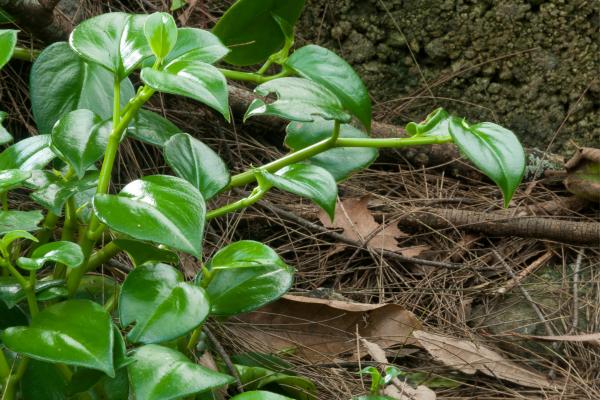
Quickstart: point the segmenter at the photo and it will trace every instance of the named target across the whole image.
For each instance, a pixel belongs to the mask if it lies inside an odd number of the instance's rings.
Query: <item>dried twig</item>
[[[215,350],[225,364],[232,376],[235,378],[237,391],[240,393],[244,392],[242,381],[238,371],[228,354],[220,342],[211,330],[206,325],[203,330],[212,344]]]
[[[498,294],[505,294],[523,281],[527,277],[532,273],[545,264],[548,260],[552,258],[553,254],[551,251],[547,251],[534,261],[528,266],[517,274],[506,283],[503,287],[499,288],[496,292]]]

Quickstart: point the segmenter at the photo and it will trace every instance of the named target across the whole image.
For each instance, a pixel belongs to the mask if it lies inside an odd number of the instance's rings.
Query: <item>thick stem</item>
[[[23,48],[16,47],[13,52],[12,58],[31,62],[37,58],[41,52],[38,50]]]
[[[8,377],[1,400],[14,400],[16,396],[16,391],[17,385],[20,380],[23,376],[27,368],[29,362],[29,358],[22,358],[18,364],[16,371]]]
[[[123,133],[135,115],[145,102],[154,94],[154,90],[146,86],[131,100],[127,107],[128,111],[121,116],[120,101],[120,81],[115,79],[114,87],[115,95],[113,118],[113,128],[110,134],[101,169],[96,194],[106,194],[109,188],[112,172],[119,146]],[[74,295],[78,288],[82,277],[85,272],[89,271],[89,263],[92,251],[96,242],[102,235],[104,228],[99,219],[93,213],[89,225],[80,239],[80,243],[85,259],[84,263],[81,268],[74,269],[69,273],[67,284],[70,296]]]
[[[95,252],[90,258],[87,264],[86,269],[88,271],[92,271],[96,269],[111,259],[122,250],[118,246],[111,242],[107,244],[102,248]]]

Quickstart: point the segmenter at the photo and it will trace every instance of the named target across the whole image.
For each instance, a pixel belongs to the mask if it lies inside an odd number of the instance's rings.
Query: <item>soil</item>
[[[421,119],[436,106],[442,106],[454,113],[476,120],[495,121],[515,131],[526,145],[546,149],[552,141],[551,151],[564,154],[574,147],[600,145],[600,7],[595,0],[500,0],[309,0],[299,25],[300,44],[307,42],[316,43],[336,51],[353,65],[366,82],[376,103],[379,118],[401,123]],[[212,12],[211,3],[231,3],[221,0],[209,2],[208,9]]]

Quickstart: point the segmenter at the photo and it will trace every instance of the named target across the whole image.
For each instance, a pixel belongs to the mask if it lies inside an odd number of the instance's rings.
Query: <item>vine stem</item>
[[[96,194],[104,194],[108,192],[113,168],[123,133],[128,126],[130,122],[145,102],[156,92],[148,86],[143,87],[130,102],[127,106],[127,111],[121,115],[120,100],[120,80],[115,77],[114,88],[113,121],[113,127],[109,137],[107,146],[101,168],[99,178]],[[89,225],[80,238],[80,243],[84,256],[84,264],[79,268],[71,270],[68,276],[67,283],[69,294],[72,298],[78,288],[82,278],[83,274],[89,270],[89,264],[91,255],[95,244],[102,234],[105,228],[95,214],[92,215]]]

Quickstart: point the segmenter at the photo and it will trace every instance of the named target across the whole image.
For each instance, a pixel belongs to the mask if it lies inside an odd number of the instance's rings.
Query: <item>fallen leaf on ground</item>
[[[401,231],[395,222],[384,227],[376,221],[368,207],[369,199],[368,195],[360,198],[350,198],[336,204],[334,223],[332,223],[327,215],[322,210],[319,214],[319,218],[325,227],[333,229],[343,229],[342,235],[348,239],[360,243],[367,243],[368,247],[375,249],[382,249],[397,252],[407,257],[415,257],[419,255],[424,251],[429,250],[429,246],[423,245],[407,247],[403,248],[398,245],[397,238],[405,238],[409,235]]]
[[[419,385],[416,389],[406,382],[394,377],[392,381],[393,385],[388,385],[384,390],[384,394],[392,398],[400,400],[435,400],[437,397],[434,391],[423,385]],[[390,365],[385,354],[385,351],[377,344],[361,338],[361,342],[367,350],[367,351],[376,362],[383,364],[383,367]]]
[[[567,176],[564,181],[564,183],[568,191],[574,194],[578,197],[595,202],[600,201],[600,149],[592,148],[580,148],[577,152],[565,165],[567,172]]]
[[[527,339],[533,339],[547,341],[573,342],[589,342],[593,344],[600,345],[600,333],[590,333],[592,334],[570,335],[542,336],[530,335],[514,334],[517,336]]]
[[[485,346],[466,340],[453,338],[419,330],[413,332],[413,335],[434,359],[452,368],[471,375],[478,371],[484,374],[528,387],[543,388],[554,388],[553,384],[543,375],[525,368],[511,361],[507,360],[501,355]]]
[[[232,322],[234,331],[250,343],[273,352],[294,349],[294,353],[313,363],[332,362],[344,358],[350,358],[357,349],[357,334],[384,348],[395,346],[416,344],[411,332],[421,328],[421,324],[413,314],[398,305],[390,304],[375,305],[290,295],[286,295],[276,302],[266,306],[257,311],[241,316]]]

